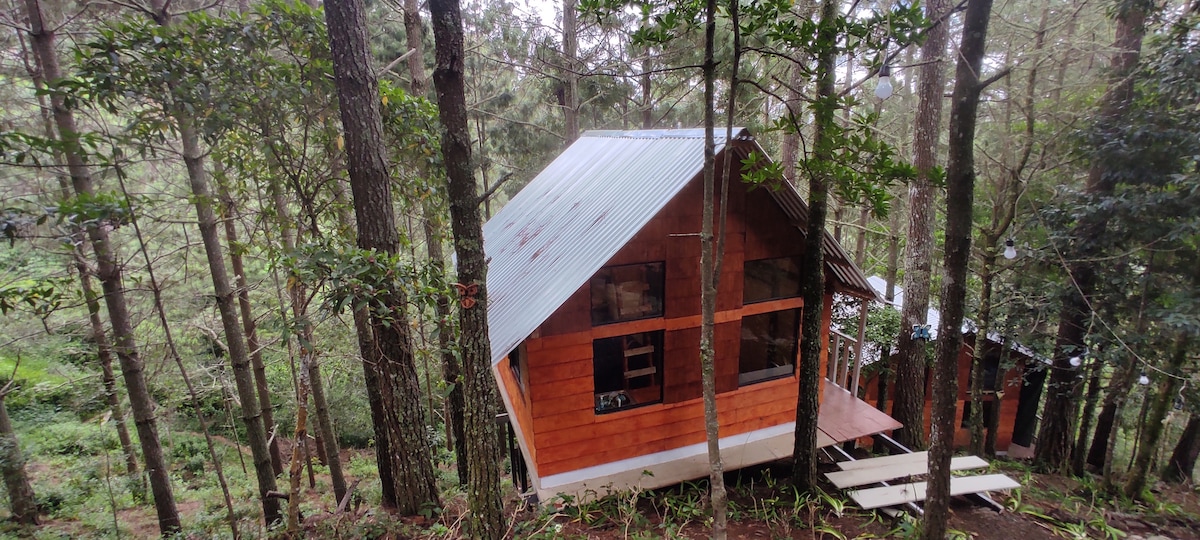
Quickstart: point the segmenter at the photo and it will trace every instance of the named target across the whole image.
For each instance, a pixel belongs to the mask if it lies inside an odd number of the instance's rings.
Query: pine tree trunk
[[[977,109],[983,85],[979,79],[986,48],[986,39],[993,0],[969,0],[963,18],[963,28],[951,105],[948,151],[944,269],[940,304],[941,318],[938,334],[932,391],[931,445],[929,452],[929,475],[923,538],[930,540],[945,539],[949,513],[951,472],[950,463],[953,456],[958,385],[958,358],[963,342],[961,329],[965,314],[968,266],[970,261],[975,178],[974,151]],[[982,348],[986,333],[976,337],[976,348]]]
[[[227,521],[234,539],[240,539],[238,520],[235,513],[231,495],[220,458],[217,454],[208,422],[204,420],[204,412],[174,340],[165,309],[161,289],[150,257],[146,248],[146,242],[136,215],[133,215],[131,221],[138,243],[139,250],[145,262],[145,268],[153,298],[155,311],[158,316],[165,343],[170,356],[174,361],[186,389],[195,418],[199,419],[200,426],[218,484],[221,490],[226,508]],[[117,175],[121,193],[128,206],[133,207],[122,173]],[[240,444],[237,449],[240,460]]]
[[[1049,384],[1035,452],[1035,463],[1045,470],[1065,470],[1069,464],[1076,426],[1072,413],[1078,409],[1075,401],[1078,370],[1068,360],[1084,350],[1085,329],[1091,312],[1089,298],[1094,288],[1096,273],[1093,260],[1096,255],[1094,246],[1106,232],[1108,216],[1098,215],[1085,218],[1078,223],[1072,235],[1076,244],[1085,247],[1076,250],[1075,259],[1068,268],[1073,285],[1061,308]],[[1115,52],[1110,65],[1110,88],[1100,100],[1099,113],[1102,122],[1117,118],[1133,98],[1133,79],[1129,76],[1138,64],[1148,10],[1155,9],[1146,2],[1138,0],[1117,11],[1116,24]],[[1115,186],[1115,180],[1099,162],[1091,166],[1084,190],[1085,195],[1100,196],[1111,193]]]
[[[440,507],[420,402],[419,382],[413,361],[413,351],[404,291],[392,290],[383,301],[393,309],[389,314],[378,313],[361,322],[356,314],[356,325],[369,326],[371,338],[359,334],[367,377],[368,389],[377,436],[376,448],[382,482],[386,478],[392,484],[384,488],[384,506],[406,515],[415,515],[430,506]],[[371,65],[367,34],[366,9],[362,0],[337,0],[326,2],[325,10],[337,88],[360,248],[395,255],[399,246],[383,142],[378,83]],[[386,500],[389,492],[394,493],[394,500]]]
[[[1071,473],[1076,476],[1083,476],[1086,471],[1086,463],[1088,455],[1088,443],[1091,439],[1091,433],[1102,385],[1101,377],[1102,363],[1098,360],[1090,358],[1082,358],[1086,364],[1089,372],[1086,393],[1080,418],[1081,423],[1078,436],[1075,442],[1075,446],[1072,451],[1071,468]]]
[[[640,83],[641,97],[641,125],[642,129],[652,129],[654,125],[654,120],[653,116],[654,110],[653,97],[652,76],[650,72],[653,70],[654,64],[652,57],[651,59],[652,49],[648,44],[643,51],[645,58],[641,63],[642,74],[639,79]]]
[[[1170,359],[1163,374],[1164,381],[1158,385],[1159,391],[1154,397],[1131,469],[1127,473],[1127,479],[1122,491],[1125,497],[1136,500],[1142,499],[1150,471],[1153,469],[1152,460],[1157,453],[1167,414],[1186,378],[1181,369],[1187,361],[1191,343],[1186,337],[1180,335],[1175,344]]]
[[[106,399],[110,410],[126,462],[126,474],[132,477],[137,475],[139,467],[135,450],[128,430],[116,384],[111,348],[100,315],[100,307],[97,294],[91,281],[90,272],[81,250],[77,249],[72,252],[80,279],[81,289],[88,312],[93,339],[96,343],[98,359],[101,369],[101,377]]]
[[[1177,444],[1172,453],[1167,465],[1163,470],[1162,477],[1164,481],[1172,483],[1187,483],[1191,482],[1197,459],[1200,455],[1200,414],[1193,413],[1190,417]]]
[[[1112,455],[1114,451],[1123,405],[1129,398],[1130,389],[1135,379],[1139,363],[1129,358],[1110,379],[1101,412],[1096,422],[1096,426],[1087,458],[1087,464],[1100,471],[1104,479],[1105,492],[1116,493],[1115,484],[1112,472]],[[1145,332],[1147,321],[1144,313],[1148,296],[1149,279],[1143,279],[1143,286],[1141,294],[1141,305],[1137,317],[1137,329],[1139,333]],[[1147,263],[1144,274],[1148,276],[1154,272],[1156,258],[1152,255]]]
[[[453,348],[453,337],[454,329],[451,323],[452,311],[451,299],[445,295],[439,295],[435,303],[436,324],[443,380],[451,386],[446,399],[447,417],[450,436],[448,440],[455,453],[459,485],[466,488],[468,473],[467,442],[464,430],[465,406],[464,388],[460,381],[461,366]],[[427,88],[427,81],[423,61],[424,57],[421,20],[418,0],[405,0],[404,16],[407,44],[412,53],[408,61],[411,95],[425,96]],[[435,222],[437,215],[433,204],[423,204],[422,227],[426,242],[426,254],[438,275],[445,275],[445,257],[442,244],[443,236]]]
[[[1087,455],[1086,464],[1098,471],[1102,470],[1104,466],[1107,442],[1111,431],[1114,427],[1115,416],[1117,407],[1115,401],[1109,400],[1116,389],[1110,388],[1101,407],[1101,411],[1097,418],[1095,427]]]
[[[441,367],[443,380],[452,386],[446,398],[446,405],[450,427],[452,448],[455,454],[459,485],[466,488],[468,474],[467,435],[465,431],[465,413],[466,403],[462,381],[462,368],[453,343],[454,328],[451,323],[452,311],[451,298],[441,294],[435,302],[435,313],[437,317],[438,339],[438,347],[441,354]],[[427,254],[437,273],[445,275],[445,257],[442,246],[442,236],[428,217],[428,207],[424,223],[427,248]]]
[[[242,412],[242,419],[251,451],[266,525],[270,528],[284,519],[278,500],[267,495],[276,489],[275,475],[255,385],[248,352],[239,319],[236,295],[229,280],[218,232],[216,216],[212,206],[215,199],[210,188],[198,131],[191,116],[179,102],[168,97],[168,112],[176,122],[200,232],[208,263],[216,302],[226,340],[226,345]],[[151,9],[154,21],[165,28],[173,23],[168,2],[161,0],[151,0]],[[175,91],[168,83],[168,91]]]
[[[579,80],[577,59],[578,55],[578,30],[576,4],[577,0],[563,0],[563,94],[564,130],[563,139],[567,147],[577,139],[579,132],[578,120],[579,110],[578,84]]]
[[[496,389],[491,366],[491,351],[487,323],[486,256],[484,252],[480,203],[471,165],[471,143],[467,125],[467,106],[465,100],[463,31],[460,7],[458,0],[431,0],[430,8],[435,44],[436,67],[433,78],[437,94],[440,120],[443,127],[442,152],[447,171],[453,237],[458,263],[458,282],[468,287],[479,287],[475,297],[463,293],[459,312],[460,330],[460,353],[462,358],[468,466],[467,494],[470,512],[467,518],[471,537],[486,540],[500,540],[506,533],[499,483],[501,454],[495,418]]]
[[[805,235],[805,249],[800,265],[801,292],[804,306],[801,319],[800,374],[794,446],[793,483],[798,490],[811,493],[816,491],[816,463],[817,422],[821,389],[820,358],[822,344],[821,333],[824,305],[824,265],[822,243],[825,228],[831,178],[823,171],[809,171],[809,212]],[[822,0],[818,28],[818,42],[826,44],[817,55],[817,103],[814,109],[813,159],[820,161],[833,160],[832,131],[835,127],[836,104],[832,98],[835,92],[835,67],[836,53],[838,4],[837,0]]]
[[[704,118],[705,140],[703,164],[703,202],[700,240],[701,246],[701,332],[699,346],[707,453],[709,465],[710,498],[713,513],[712,540],[725,540],[727,531],[727,497],[723,475],[724,471],[719,444],[719,420],[716,397],[714,337],[717,294],[714,228],[715,184],[715,122],[714,113],[716,66],[714,59],[716,24],[716,0],[707,0],[705,6],[705,42],[703,68],[704,88]],[[723,199],[722,206],[727,206]]]
[[[899,227],[900,208],[892,208],[889,218],[889,231],[887,261],[885,273],[886,282],[884,295],[884,299],[889,305],[895,300],[895,284],[898,272],[899,258]],[[891,343],[880,343],[880,371],[878,377],[876,409],[884,412],[888,410],[891,389],[894,378],[893,365],[889,361],[891,353]],[[883,440],[878,438],[874,441],[872,452],[878,454],[886,453],[888,449]]]
[[[122,282],[122,272],[110,242],[108,232],[96,223],[88,223],[87,234],[97,260],[97,277],[101,282],[114,340],[113,351],[117,356],[130,400],[130,404],[154,501],[160,532],[164,536],[174,535],[180,528],[180,521],[171,486],[169,471],[158,436],[153,402],[145,380]],[[56,92],[51,95],[54,120],[62,141],[73,188],[77,196],[91,197],[95,195],[93,180],[84,160],[73,113],[67,108],[62,94]],[[52,89],[61,75],[55,49],[55,33],[46,22],[39,0],[26,0],[25,4],[30,23],[29,35],[44,76]]]
[[[970,442],[970,452],[976,455],[985,455],[985,438],[984,399],[984,363],[991,323],[993,270],[996,260],[995,247],[990,238],[982,238],[983,244],[980,248],[984,255],[979,273],[981,282],[980,303],[978,314],[979,323],[975,335],[970,384],[970,413],[969,418]],[[997,397],[993,397],[993,409],[998,412],[1000,402]],[[999,369],[996,375],[998,379],[1002,379],[1003,374]]]
[[[293,538],[301,538],[300,519],[301,486],[303,477],[304,449],[307,444],[308,406],[308,368],[311,355],[306,346],[302,345],[300,375],[297,387],[296,416],[296,422],[294,428],[294,442],[291,453],[289,471],[289,494],[287,512],[287,523],[286,527],[288,535]]]
[[[318,428],[318,446],[324,464],[328,467],[335,500],[340,501],[348,489],[341,461],[337,435],[331,419],[319,359],[314,351],[308,363],[307,375],[309,380],[309,390]],[[292,216],[282,187],[276,177],[272,176],[268,185],[276,215],[276,220],[284,253],[295,252],[298,233],[293,225]],[[300,283],[288,293],[293,319],[297,325],[303,357],[305,350],[314,347],[314,328],[307,311],[307,289]],[[334,181],[332,190],[335,205],[338,209],[340,221],[345,224],[353,223],[353,219],[347,207],[341,183]],[[330,146],[332,176],[336,177],[340,169],[340,152]],[[266,139],[272,140],[270,126],[264,124],[262,128]],[[316,239],[318,232],[314,224],[308,232]],[[316,215],[307,215],[308,223],[316,223]],[[325,127],[334,132],[330,122]],[[278,440],[272,450],[278,450]],[[269,164],[276,160],[268,157]]]
[[[242,421],[245,426],[247,441],[251,450],[265,522],[268,528],[282,521],[283,517],[278,499],[269,497],[268,493],[276,490],[275,475],[253,376],[236,306],[236,294],[229,281],[224,259],[224,252],[219,240],[216,219],[212,206],[213,197],[209,188],[198,136],[186,115],[177,110],[173,113],[178,126],[199,228],[209,267],[217,306],[225,335],[227,349],[242,413]]]
[[[39,523],[38,515],[39,511],[34,492],[25,470],[25,462],[8,413],[6,403],[8,388],[0,390],[0,471],[6,485],[12,521],[26,525],[35,525]]]
[[[234,217],[237,211],[235,202],[224,182],[219,180],[218,185],[219,194],[222,204],[225,237],[229,248],[229,257],[234,279],[237,286],[237,298],[242,327],[250,357],[256,391],[265,431],[269,434],[276,429],[271,398],[261,348],[258,339],[257,328],[249,298],[249,289],[239,245]],[[269,453],[273,470],[276,475],[281,474],[283,463],[278,441],[269,443]]]
[[[78,234],[73,240],[76,244],[71,252],[73,265],[79,275],[81,291],[88,313],[89,323],[97,350],[97,356],[101,369],[101,381],[126,462],[126,474],[135,478],[139,470],[136,452],[130,437],[116,384],[111,347],[100,314],[99,298],[91,281],[91,271],[86,260],[87,239],[85,234]],[[36,58],[29,58],[30,54],[26,48],[23,34],[18,33],[24,63],[36,91],[44,134],[49,141],[57,139],[52,109],[46,98],[46,82],[39,68],[35,67],[38,62]],[[68,200],[73,196],[70,175],[56,174],[63,200]],[[52,152],[58,163],[64,163],[66,159],[61,150],[56,149]]]
[[[902,320],[896,355],[892,359],[895,378],[892,416],[905,426],[893,433],[897,441],[911,448],[924,447],[924,414],[927,360],[926,341],[912,338],[912,326],[926,324],[934,245],[933,222],[936,214],[933,179],[937,162],[936,152],[940,128],[944,83],[944,56],[949,33],[947,23],[941,19],[949,12],[949,2],[945,0],[930,0],[926,5],[926,17],[935,22],[928,32],[921,51],[923,65],[920,69],[919,99],[915,122],[914,153],[917,178],[909,185],[909,216],[904,264]]]

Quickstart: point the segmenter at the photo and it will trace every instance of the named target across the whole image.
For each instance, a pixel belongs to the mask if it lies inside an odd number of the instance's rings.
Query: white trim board
[[[848,495],[863,509],[871,509],[922,501],[927,497],[927,482],[917,482],[889,486],[849,491]],[[1001,474],[952,478],[950,489],[951,496],[998,490],[1007,490],[1021,487],[1018,482]]]
[[[544,477],[535,484],[540,501],[548,501],[558,494],[570,495],[579,500],[583,497],[601,497],[609,493],[633,488],[642,489],[653,489],[707,476],[709,471],[706,442],[626,459]],[[719,442],[725,469],[731,470],[773,461],[791,456],[794,448],[794,421],[750,432],[721,438]]]
[[[921,461],[891,466],[885,466],[838,471],[825,474],[826,478],[839,489],[866,485],[895,479],[928,474],[928,461]],[[955,471],[984,468],[988,467],[988,462],[976,456],[953,457],[949,470]]]

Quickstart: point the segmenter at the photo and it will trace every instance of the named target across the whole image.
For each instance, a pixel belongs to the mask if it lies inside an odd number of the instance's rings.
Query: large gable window
[[[799,309],[789,309],[744,317],[741,322],[741,341],[739,359],[739,386],[789,376],[794,373],[798,339]]]
[[[799,260],[795,257],[776,258],[746,261],[744,265],[744,279],[743,300],[745,304],[800,296],[800,283]]]
[[[662,371],[663,331],[654,331],[594,340],[593,347],[595,409],[597,413],[605,413],[662,401]]]
[[[663,316],[664,266],[662,262],[649,263],[606,267],[597,272],[590,281],[591,299],[591,319],[593,325]]]

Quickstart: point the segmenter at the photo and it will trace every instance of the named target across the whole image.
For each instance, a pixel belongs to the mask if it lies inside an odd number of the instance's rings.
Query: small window
[[[739,358],[739,386],[793,375],[798,342],[798,326],[800,309],[791,309],[744,317],[741,322],[741,342]]]
[[[992,399],[987,399],[983,404],[983,421],[985,429],[995,420],[993,416],[995,413],[995,401]],[[970,428],[970,418],[972,407],[972,402],[969,396],[964,402],[962,420],[961,418],[960,428]]]
[[[662,262],[606,267],[597,272],[591,280],[591,317],[593,325],[663,316],[664,266]]]
[[[662,402],[662,365],[663,331],[655,331],[595,340],[593,344],[595,409],[597,413],[605,413],[655,403]]]
[[[800,296],[800,283],[799,260],[794,257],[778,258],[747,261],[744,267],[744,280],[743,303],[747,304],[771,300],[796,297]]]
[[[520,390],[524,392],[526,388],[526,381],[524,377],[527,365],[527,356],[525,343],[523,342],[509,354],[509,366]]]

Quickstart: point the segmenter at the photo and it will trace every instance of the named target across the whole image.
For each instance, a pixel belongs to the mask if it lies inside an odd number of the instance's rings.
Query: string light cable
[[[1072,272],[1060,248],[1051,238],[1049,244],[1061,266],[1065,270],[1071,285],[1083,300],[1090,314],[1089,333],[1094,323],[1098,322],[1118,344],[1143,366],[1143,374],[1148,369],[1161,375],[1182,381],[1185,389],[1191,377],[1173,374],[1155,366],[1144,358],[1121,338],[1108,322],[1095,311],[1089,298],[1083,293]],[[1039,222],[1043,227],[1048,229],[1035,202],[1030,199],[1029,203],[1033,208]]]

